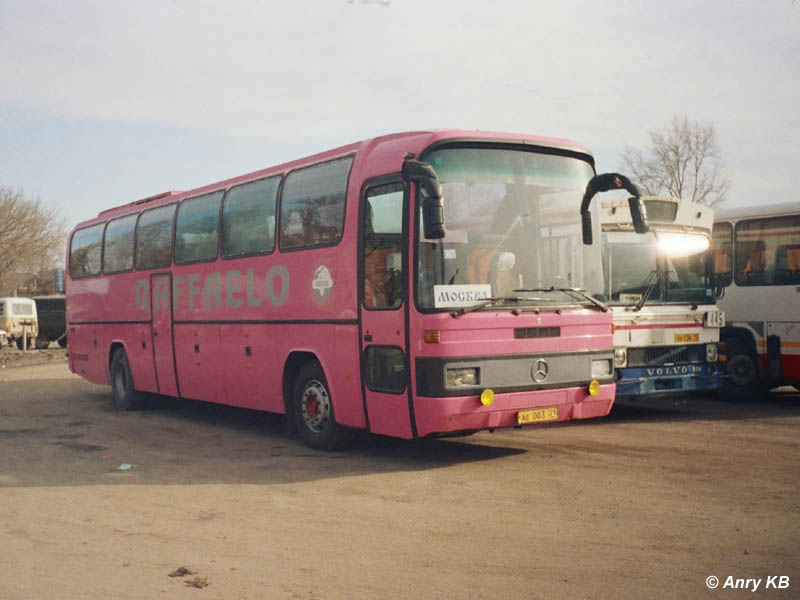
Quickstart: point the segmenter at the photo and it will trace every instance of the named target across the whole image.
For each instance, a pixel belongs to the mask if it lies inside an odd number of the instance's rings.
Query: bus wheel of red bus
[[[304,365],[300,370],[294,385],[293,396],[295,425],[306,444],[315,449],[333,450],[345,447],[352,441],[353,431],[336,423],[328,385],[322,368],[315,360]]]
[[[115,405],[118,409],[127,411],[141,408],[145,403],[146,396],[133,388],[133,379],[127,357],[124,349],[118,348],[114,353],[111,363],[110,372],[112,391]]]
[[[726,366],[726,376],[723,390],[724,396],[739,400],[757,399],[767,390],[761,380],[760,368],[757,355],[754,348],[744,340],[740,338],[730,338],[725,341],[727,359]]]

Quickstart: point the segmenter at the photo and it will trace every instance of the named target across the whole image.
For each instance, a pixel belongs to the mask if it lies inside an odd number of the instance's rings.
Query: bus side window
[[[743,274],[747,282],[754,284],[763,283],[766,263],[766,256],[765,247],[763,241],[758,241],[747,244],[742,244],[743,256],[746,260],[743,270]]]
[[[176,205],[170,204],[142,212],[137,223],[136,232],[135,264],[137,269],[144,269],[168,266],[171,262],[172,248],[172,226]]]
[[[738,285],[781,285],[792,284],[798,280],[796,265],[797,256],[795,248],[800,247],[800,215],[790,215],[777,217],[757,218],[739,221],[736,226],[735,276]]]
[[[178,207],[175,237],[175,264],[181,264],[199,261],[214,260],[217,255],[218,241],[219,209],[223,191],[213,193],[185,200]]]
[[[276,199],[281,177],[279,176],[244,184],[231,188],[225,198],[223,210],[222,237],[222,257],[227,258],[272,252],[274,248]]]
[[[732,282],[732,272],[733,228],[731,224],[726,222],[720,222],[713,225],[711,245],[709,253],[712,285],[716,287],[728,287]]]
[[[800,283],[800,243],[793,245],[782,245],[777,247],[775,258],[775,275],[774,279],[776,284],[791,284]]]
[[[104,240],[103,263],[103,272],[107,274],[129,271],[133,268],[134,230],[137,218],[137,214],[133,214],[113,220],[107,224]]]
[[[370,308],[398,308],[402,303],[403,293],[402,236],[403,212],[403,186],[398,183],[378,187],[368,190],[366,199],[363,229],[364,243],[363,271],[364,275],[364,305]]]
[[[73,234],[70,249],[70,274],[72,278],[86,277],[100,274],[101,270],[102,242],[105,223],[92,226],[78,230]]]
[[[286,177],[281,195],[280,212],[280,229],[279,246],[281,250],[307,248],[338,243],[343,231],[345,206],[348,180],[353,157],[346,157],[292,171]]]

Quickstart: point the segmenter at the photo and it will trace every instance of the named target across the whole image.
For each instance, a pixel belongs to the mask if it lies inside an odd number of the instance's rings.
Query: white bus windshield
[[[603,282],[600,244],[585,246],[581,243],[579,206],[586,184],[594,174],[590,163],[577,157],[517,149],[460,146],[435,150],[424,155],[424,160],[433,166],[442,184],[446,235],[442,240],[428,240],[418,235],[418,305],[425,309],[440,309],[473,304],[482,300],[511,297],[524,304],[589,304],[586,299],[557,288],[583,288],[590,294],[601,294]]]
[[[638,305],[645,296],[645,304],[672,303],[709,303],[713,301],[713,294],[704,253],[665,256],[658,252],[656,239],[653,233],[638,234],[632,231],[611,231],[603,233],[603,258],[606,276],[604,296],[611,304]]]

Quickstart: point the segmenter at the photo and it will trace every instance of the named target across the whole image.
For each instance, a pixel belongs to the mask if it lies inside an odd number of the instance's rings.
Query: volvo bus
[[[119,409],[137,408],[151,393],[283,413],[309,446],[326,449],[345,446],[356,429],[405,439],[604,416],[610,411],[615,396],[611,313],[592,296],[603,291],[601,247],[567,244],[582,227],[576,208],[595,173],[592,154],[579,143],[527,135],[462,131],[418,131],[381,136],[188,191],[171,191],[106,210],[72,230],[68,247],[67,308],[70,370],[95,383],[109,384]],[[588,224],[599,235],[599,219]]]
[[[800,203],[791,203],[760,205],[718,211],[715,217],[711,254],[719,296],[718,303],[726,312],[727,322],[721,333],[727,360],[725,393],[734,397],[753,398],[765,390],[783,385],[800,386]]]
[[[627,202],[623,198],[600,202],[604,274],[604,299],[612,307],[614,336],[617,396],[635,399],[656,395],[717,390],[722,383],[723,374],[718,351],[720,328],[724,323],[724,313],[715,306],[714,290],[705,252],[709,246],[713,221],[712,209],[687,200],[642,196],[649,231],[637,234]]]

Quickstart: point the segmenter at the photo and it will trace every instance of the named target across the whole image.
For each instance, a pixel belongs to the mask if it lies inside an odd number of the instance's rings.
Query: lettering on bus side
[[[172,275],[172,297],[173,311],[182,307],[191,312],[198,310],[209,312],[220,309],[258,308],[266,298],[273,307],[280,307],[285,303],[288,297],[290,286],[290,277],[288,269],[281,265],[275,265],[268,270],[264,279],[264,289],[257,288],[254,269],[248,269],[243,273],[239,270],[232,270],[224,272],[211,272],[204,276],[193,273],[185,275]],[[141,279],[136,281],[135,294],[136,309],[145,312],[150,311],[150,279]],[[168,308],[167,277],[157,279],[153,292],[153,310],[157,312]]]

